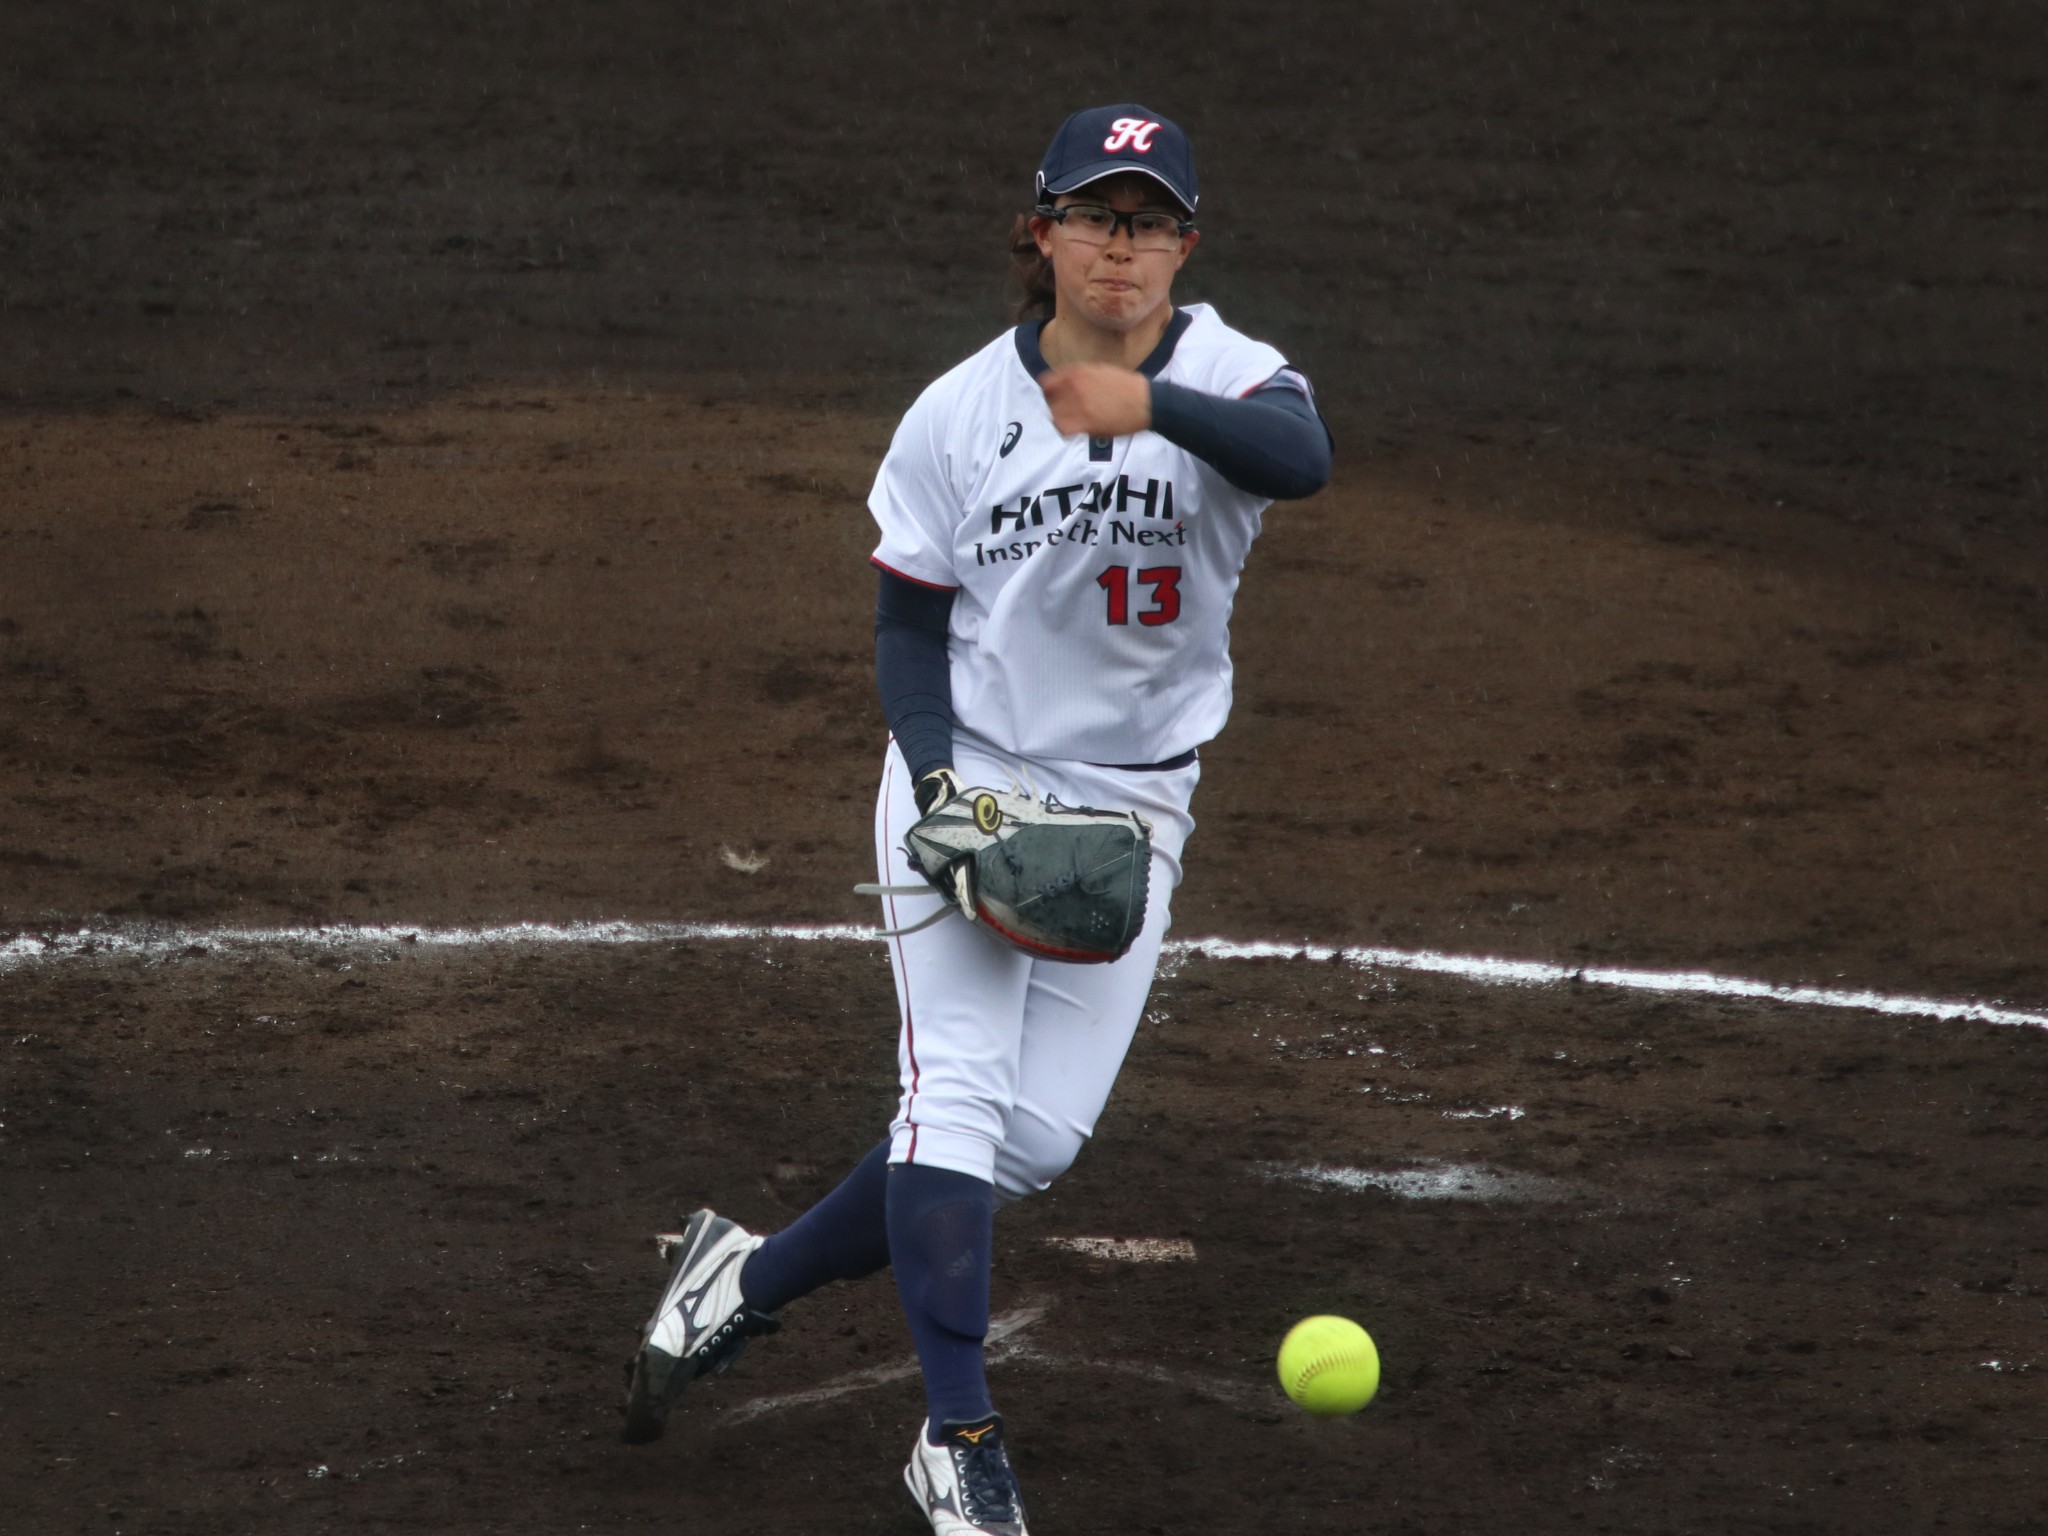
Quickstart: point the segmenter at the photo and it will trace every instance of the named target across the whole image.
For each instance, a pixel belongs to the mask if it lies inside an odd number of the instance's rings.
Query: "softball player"
[[[784,1231],[764,1239],[707,1210],[692,1216],[629,1370],[626,1439],[653,1440],[688,1381],[723,1368],[791,1302],[827,1283],[891,1267],[923,1370],[927,1413],[904,1476],[938,1536],[1025,1536],[1025,1512],[983,1372],[993,1209],[1049,1185],[1092,1132],[1144,1009],[1192,821],[1198,747],[1223,727],[1232,695],[1227,622],[1243,562],[1271,500],[1309,496],[1328,480],[1331,444],[1306,382],[1275,349],[1234,332],[1207,305],[1173,306],[1172,281],[1196,246],[1197,179],[1187,139],[1173,123],[1137,104],[1077,112],[1057,132],[1037,173],[1035,209],[1015,230],[1022,321],[929,386],[901,422],[869,498],[878,541],[877,676],[890,733],[874,824],[881,881],[915,883],[901,843],[906,826],[968,785],[1012,786],[1071,804],[1137,811],[1153,828],[1150,908],[1136,946],[1114,963],[1081,967],[1033,956],[952,918],[889,942],[899,1006],[901,1099],[889,1133],[830,1195]],[[934,908],[938,895],[887,898],[888,928],[907,927]]]

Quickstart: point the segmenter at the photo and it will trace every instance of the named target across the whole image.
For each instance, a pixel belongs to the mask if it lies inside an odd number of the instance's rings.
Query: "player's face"
[[[1139,249],[1129,225],[1119,223],[1105,243],[1042,216],[1031,221],[1039,247],[1052,263],[1060,316],[1074,316],[1098,328],[1119,333],[1139,330],[1169,302],[1173,279],[1199,240],[1199,232],[1189,231],[1166,249]],[[1159,212],[1177,216],[1182,212],[1151,177],[1133,174],[1111,177],[1054,199],[1055,206],[1094,205],[1120,213]]]

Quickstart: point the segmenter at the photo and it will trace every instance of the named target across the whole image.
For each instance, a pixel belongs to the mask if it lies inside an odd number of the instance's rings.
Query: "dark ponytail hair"
[[[1017,321],[1050,320],[1055,314],[1056,293],[1052,264],[1039,250],[1029,215],[1019,214],[1014,221],[1010,239],[1010,251],[1013,273],[1021,292],[1015,311]]]

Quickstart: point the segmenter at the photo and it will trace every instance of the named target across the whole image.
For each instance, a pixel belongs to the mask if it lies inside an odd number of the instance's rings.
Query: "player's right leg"
[[[889,1258],[885,1211],[889,1142],[886,1138],[871,1149],[842,1182],[789,1226],[766,1238],[746,1261],[741,1276],[741,1289],[748,1305],[770,1314],[833,1281],[860,1279],[887,1266]]]
[[[874,1148],[838,1187],[786,1230],[764,1240],[707,1211],[693,1217],[660,1300],[630,1364],[626,1439],[638,1442],[659,1437],[671,1406],[691,1380],[729,1367],[750,1337],[778,1326],[770,1314],[833,1279],[856,1279],[895,1261],[907,1282],[906,1310],[925,1370],[933,1423],[942,1426],[961,1404],[986,1406],[980,1359],[987,1310],[990,1186],[995,1148],[1004,1140],[1015,1076],[1029,958],[952,919],[891,943],[900,1006],[899,1063],[903,1093],[890,1140]],[[897,843],[916,811],[900,756],[891,748],[876,817],[878,867],[884,884],[917,880]],[[983,1192],[967,1201],[965,1224],[953,1179]],[[938,902],[934,896],[890,899],[899,908]],[[887,917],[891,927],[910,920],[898,912]]]
[[[670,1277],[626,1368],[627,1394],[623,1440],[642,1444],[660,1438],[673,1403],[694,1379],[728,1369],[752,1337],[776,1330],[777,1320],[747,1304],[739,1279],[747,1259],[763,1240],[708,1209],[695,1212],[672,1247]]]
[[[670,1276],[628,1368],[625,1440],[636,1444],[660,1438],[671,1406],[692,1380],[727,1369],[752,1337],[780,1326],[770,1314],[831,1281],[858,1279],[888,1265],[885,1211],[889,1142],[878,1143],[839,1186],[783,1231],[763,1239],[708,1210],[695,1213],[672,1253]]]
[[[890,1263],[886,1170],[889,1162],[915,1163],[916,1116],[937,1120],[942,1141],[965,1115],[971,1139],[987,1141],[998,1132],[1009,1094],[1007,1064],[1016,1054],[999,1017],[992,1032],[988,1001],[1001,993],[1003,974],[1008,973],[1013,994],[1023,969],[963,924],[949,920],[938,925],[950,932],[912,935],[891,945],[900,1006],[899,1059],[903,1090],[901,1123],[908,1127],[902,1156],[891,1156],[895,1134],[870,1153],[849,1177],[800,1219],[766,1241],[746,1262],[741,1282],[748,1304],[770,1313],[833,1280],[858,1279]],[[917,815],[899,753],[890,750],[876,810],[877,867],[884,884],[917,884],[900,847],[902,829]],[[900,926],[939,904],[937,894],[891,899],[883,926]],[[956,1144],[950,1166],[979,1167],[982,1154],[970,1149],[963,1162]],[[955,1001],[969,1004],[964,1016]]]

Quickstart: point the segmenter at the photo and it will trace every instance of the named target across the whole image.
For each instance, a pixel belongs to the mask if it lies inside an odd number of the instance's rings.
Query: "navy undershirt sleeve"
[[[1311,401],[1300,391],[1284,385],[1267,386],[1241,399],[1230,399],[1155,380],[1151,383],[1152,430],[1212,465],[1229,483],[1251,494],[1284,500],[1308,497],[1328,484],[1334,447],[1327,428]]]
[[[886,721],[914,778],[952,763],[953,738],[948,641],[950,611],[956,593],[951,589],[934,589],[881,569],[876,614],[876,671],[878,688]]]

